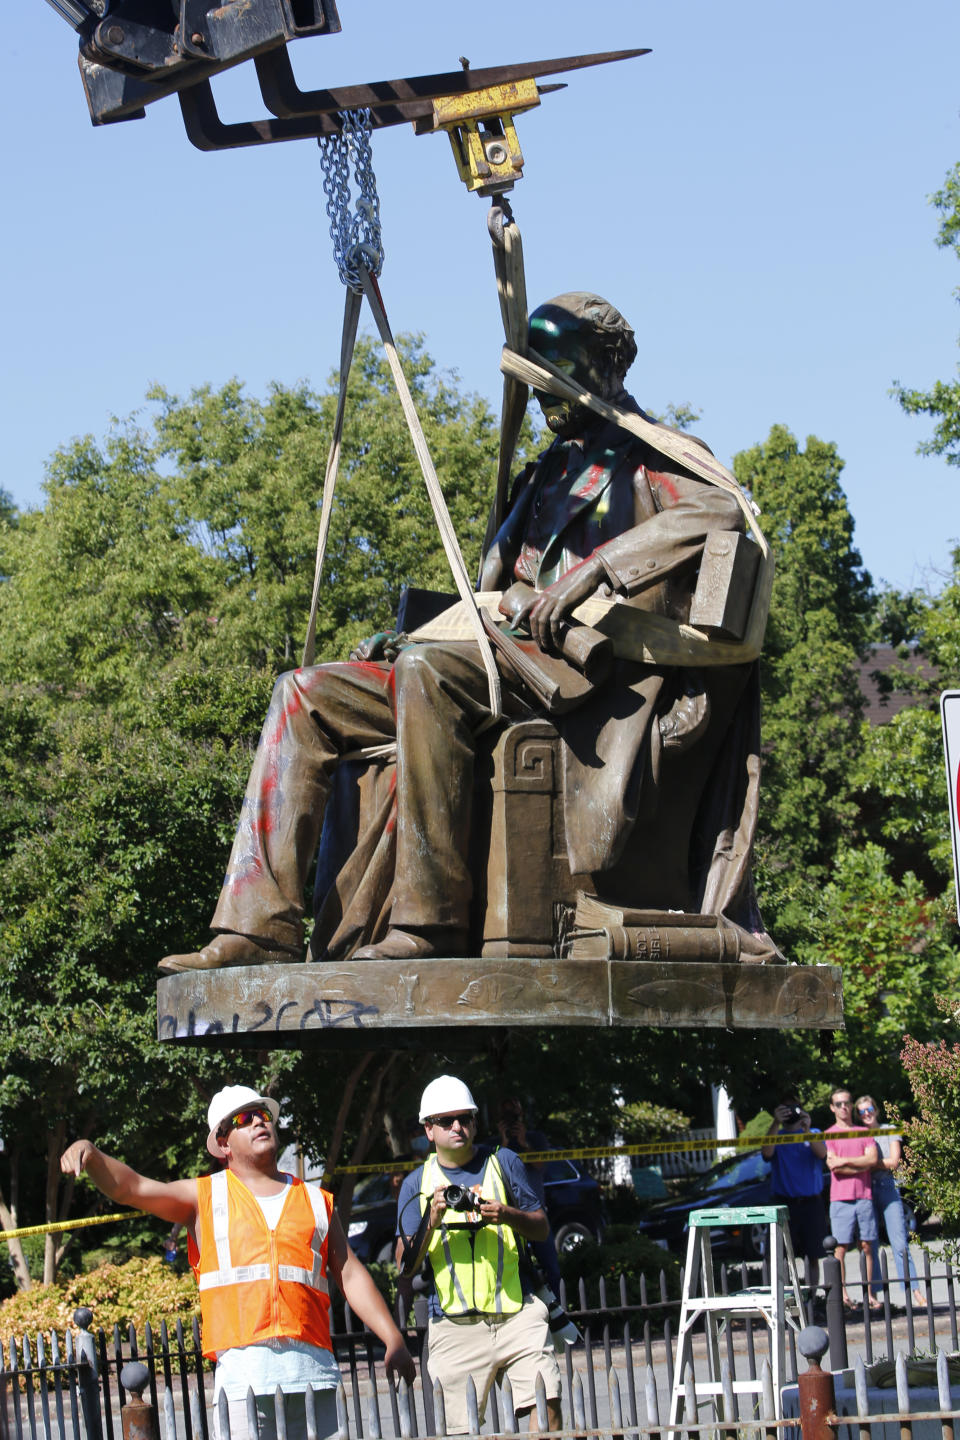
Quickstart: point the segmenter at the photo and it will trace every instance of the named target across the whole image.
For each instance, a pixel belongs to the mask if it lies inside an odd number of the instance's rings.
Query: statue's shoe
[[[293,963],[301,958],[298,952],[265,946],[246,936],[232,933],[223,933],[217,935],[209,944],[197,952],[167,956],[158,963],[158,970],[166,974],[176,973],[189,970],[206,970],[269,963]]]
[[[354,952],[352,958],[356,960],[410,960],[439,957],[453,958],[466,955],[468,951],[468,937],[466,931],[454,928],[438,927],[428,932],[417,932],[394,928],[390,929],[382,941],[360,948]]]

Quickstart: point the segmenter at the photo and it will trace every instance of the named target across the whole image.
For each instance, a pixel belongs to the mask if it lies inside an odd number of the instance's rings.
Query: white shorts
[[[329,1388],[314,1389],[315,1411],[317,1426],[317,1440],[334,1440],[338,1433],[336,1390]],[[307,1440],[305,1396],[302,1392],[284,1396],[284,1410],[287,1440]],[[256,1395],[256,1400],[260,1440],[277,1440],[276,1408],[274,1395]],[[257,1434],[249,1432],[246,1400],[229,1400],[230,1440],[257,1440]],[[219,1421],[219,1408],[214,1406],[214,1434],[217,1440],[228,1440],[221,1432]]]

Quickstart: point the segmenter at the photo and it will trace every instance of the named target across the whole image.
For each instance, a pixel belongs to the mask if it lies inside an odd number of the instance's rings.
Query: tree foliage
[[[42,509],[0,517],[0,762],[8,801],[0,817],[0,1131],[7,1145],[0,1166],[0,1212],[6,1229],[24,1218],[58,1220],[74,1205],[73,1185],[59,1185],[58,1155],[71,1135],[91,1135],[148,1173],[193,1173],[208,1162],[202,1144],[206,1104],[225,1078],[278,1087],[310,1149],[356,1157],[363,1138],[341,1106],[343,1065],[333,1057],[299,1066],[294,1056],[231,1055],[159,1045],[156,1040],[154,965],[164,953],[201,944],[224,868],[249,766],[276,670],[294,657],[307,621],[323,472],[332,425],[333,395],[274,386],[265,402],[252,400],[235,381],[216,392],[203,387],[183,401],[157,389],[152,426],[118,423],[102,444],[87,436],[56,453],[49,464]],[[390,623],[405,582],[449,587],[446,564],[405,426],[378,354],[365,340],[358,345],[317,650],[342,657],[360,637]],[[433,453],[470,564],[476,563],[495,466],[498,427],[488,407],[439,374],[416,339],[400,343]],[[369,1108],[387,1073],[375,1066],[357,1076],[357,1105]],[[48,1239],[43,1273],[50,1280],[62,1247]],[[22,1252],[18,1280],[27,1284]]]
[[[766,441],[736,455],[733,469],[761,509],[761,520],[776,563],[772,604],[761,664],[763,707],[763,778],[758,855],[761,896],[779,941],[789,948],[802,932],[812,894],[827,873],[839,846],[853,835],[857,808],[850,792],[850,770],[862,746],[857,660],[867,641],[871,594],[870,579],[853,544],[853,522],[840,481],[843,466],[834,445],[810,436],[803,450],[787,428],[774,425]]]
[[[829,883],[822,888],[811,922],[809,942],[800,949],[798,959],[842,965],[846,1027],[834,1038],[833,1067],[861,1091],[899,1098],[905,1091],[899,1051],[903,1036],[908,1032],[924,1042],[940,1034],[935,1001],[936,994],[955,990],[960,982],[960,959],[944,903],[930,897],[921,882],[909,871],[899,880],[891,873],[890,858],[880,846],[871,843],[841,852]]]
[[[808,1034],[765,1032],[732,1046],[725,1032],[596,1032],[588,1041],[566,1029],[500,1035],[476,1053],[441,1036],[436,1052],[360,1054],[218,1051],[156,1043],[153,965],[165,952],[201,944],[223,871],[251,756],[276,670],[296,662],[309,606],[321,490],[336,392],[275,386],[259,401],[235,382],[180,398],[156,387],[147,417],[67,446],[51,458],[42,508],[20,514],[0,497],[0,761],[7,800],[0,819],[0,1201],[4,1227],[96,1206],[89,1187],[59,1186],[56,1159],[67,1137],[87,1133],[149,1174],[195,1173],[209,1162],[202,1145],[206,1103],[227,1079],[272,1088],[309,1156],[337,1166],[410,1149],[422,1085],[442,1068],[467,1073],[491,1133],[499,1100],[514,1093],[556,1143],[598,1143],[704,1119],[709,1084],[724,1079],[744,1114],[786,1075],[814,1091],[824,1064]],[[778,567],[764,666],[765,753],[758,868],[767,924],[793,959],[833,959],[844,966],[848,1023],[835,1062],[888,1099],[906,1093],[894,1059],[903,1031],[931,1037],[931,994],[956,986],[955,937],[935,896],[947,871],[942,820],[931,766],[937,742],[928,705],[905,711],[881,733],[864,734],[855,663],[871,633],[919,640],[945,673],[959,677],[960,562],[939,597],[889,596],[878,619],[840,482],[843,467],[832,445],[779,427],[736,459],[737,472],[761,506]],[[380,352],[362,340],[355,361],[317,634],[318,656],[342,658],[363,635],[391,625],[403,583],[450,589],[448,571],[402,418]],[[489,407],[437,371],[419,339],[402,342],[404,361],[469,568],[475,568],[495,470],[497,427]],[[50,1278],[62,1246],[48,1241],[44,1269]],[[525,432],[519,462],[534,443]]]
[[[909,1128],[902,1172],[908,1193],[930,1213],[940,1216],[953,1260],[960,1256],[960,1044],[944,1036],[932,1045],[907,1034],[904,1039],[901,1061],[910,1081],[915,1113]],[[956,1034],[957,1004],[955,996],[939,998],[938,1007],[952,1031]]]
[[[158,451],[176,467],[178,500],[196,538],[217,564],[217,646],[221,657],[271,666],[289,665],[298,653],[310,604],[320,498],[335,408],[335,393],[317,397],[304,386],[290,391],[274,385],[266,405],[249,398],[236,381],[214,393],[203,387],[183,402],[158,387],[151,395],[161,407],[157,422]],[[424,485],[385,359],[371,341],[360,339],[354,359],[317,632],[318,658],[342,658],[359,639],[392,625],[404,584],[450,590],[452,582]],[[490,481],[495,469],[500,428],[488,405],[476,396],[466,396],[436,370],[420,339],[401,341],[404,367],[468,568],[475,571],[490,503]]]
[[[918,454],[943,455],[948,464],[960,465],[960,378],[949,381],[936,381],[929,390],[908,389],[895,382],[892,392],[906,413],[929,415],[937,420],[932,437],[917,444]],[[943,188],[931,197],[931,202],[939,212],[940,219],[936,240],[937,246],[953,249],[960,259],[960,162],[948,174]],[[960,300],[960,286],[953,294]]]

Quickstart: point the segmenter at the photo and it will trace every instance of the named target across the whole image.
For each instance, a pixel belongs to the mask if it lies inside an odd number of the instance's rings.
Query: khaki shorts
[[[442,1383],[447,1432],[453,1434],[467,1433],[466,1379],[472,1375],[476,1387],[480,1419],[483,1423],[487,1397],[494,1382],[509,1374],[515,1411],[536,1407],[536,1375],[543,1374],[547,1399],[558,1399],[561,1387],[559,1369],[549,1332],[547,1308],[537,1296],[526,1296],[522,1309],[506,1317],[478,1316],[430,1318],[428,1333],[429,1351],[427,1362],[431,1380]]]

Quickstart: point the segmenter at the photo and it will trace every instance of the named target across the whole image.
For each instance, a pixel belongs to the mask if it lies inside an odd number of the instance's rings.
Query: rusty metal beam
[[[340,133],[339,113],[358,108],[370,109],[374,129],[410,122],[418,122],[418,128],[433,128],[434,101],[452,95],[467,95],[498,85],[561,73],[651,53],[646,49],[625,50],[382,81],[337,88],[303,91],[298,88],[286,47],[278,46],[253,57],[264,101],[273,118],[227,123],[220,120],[209,79],[200,79],[178,91],[186,131],[193,145],[207,151],[253,146]]]
[[[254,59],[265,104],[279,118],[336,113],[340,111],[361,108],[371,108],[375,127],[396,124],[430,115],[433,100],[449,96],[466,94],[498,85],[563,73],[649,54],[650,49],[630,49],[473,69],[464,69],[422,76],[372,82],[330,89],[300,90],[296,82],[287,50],[282,47]]]

